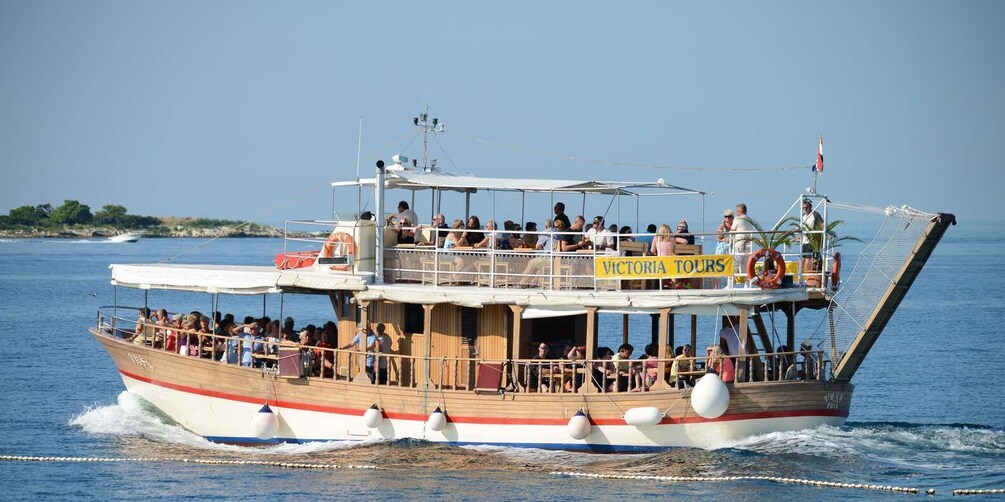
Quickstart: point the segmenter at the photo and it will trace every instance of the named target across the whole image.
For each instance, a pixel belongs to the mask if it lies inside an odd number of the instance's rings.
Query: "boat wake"
[[[250,447],[222,444],[211,442],[177,424],[142,398],[124,390],[118,397],[116,405],[92,406],[71,419],[69,425],[77,427],[90,434],[144,439],[151,442],[223,452],[253,452],[259,454],[302,455],[342,449],[361,444],[357,442],[317,442],[301,444],[283,444],[261,447]]]
[[[1005,481],[1005,431],[972,424],[921,425],[898,423],[851,423],[843,427],[821,427],[810,430],[764,434],[722,445],[717,449],[675,448],[656,454],[597,454],[494,446],[457,447],[418,440],[367,442],[322,442],[261,447],[248,447],[213,443],[181,427],[137,395],[124,390],[115,404],[90,407],[68,421],[88,434],[112,436],[122,439],[141,455],[186,455],[210,458],[220,457],[241,458],[268,456],[277,459],[321,461],[346,464],[377,464],[389,468],[434,468],[438,470],[487,470],[537,472],[543,469],[573,469],[586,471],[678,475],[746,475],[781,474],[830,479],[836,476],[870,479],[853,473],[870,472],[887,480],[922,476],[938,484],[958,483],[975,474]]]

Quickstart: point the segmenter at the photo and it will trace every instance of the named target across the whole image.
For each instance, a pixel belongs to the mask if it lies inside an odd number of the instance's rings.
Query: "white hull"
[[[745,437],[773,432],[808,429],[824,425],[841,426],[846,418],[838,416],[796,416],[729,420],[697,423],[663,424],[648,426],[612,425],[594,425],[589,436],[582,440],[573,439],[568,434],[566,425],[503,423],[449,423],[442,431],[436,432],[427,428],[424,420],[394,419],[384,418],[378,428],[365,427],[361,414],[345,414],[270,406],[279,418],[279,428],[275,438],[264,440],[257,438],[251,420],[264,403],[253,403],[190,393],[145,382],[122,375],[127,389],[147,400],[187,429],[212,441],[245,444],[273,444],[281,442],[344,441],[368,441],[410,438],[458,444],[479,444],[571,450],[612,451],[645,451],[677,446],[715,448]]]
[[[124,243],[137,242],[142,236],[142,234],[136,233],[128,233],[114,236],[108,238],[108,242],[119,243]]]

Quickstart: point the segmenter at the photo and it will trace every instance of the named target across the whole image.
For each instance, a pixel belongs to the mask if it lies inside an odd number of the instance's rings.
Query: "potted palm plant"
[[[802,241],[804,245],[804,274],[808,286],[820,288],[822,276],[820,273],[822,268],[824,245],[824,235],[827,235],[827,250],[832,251],[838,247],[844,242],[850,241],[863,242],[859,238],[852,236],[839,236],[836,231],[837,227],[845,223],[844,220],[834,220],[827,223],[825,227],[819,224],[816,229],[805,223],[800,223],[799,229],[802,233]]]
[[[747,218],[752,226],[757,230],[757,234],[751,235],[749,239],[751,243],[760,248],[777,250],[793,243],[793,236],[796,234],[797,230],[793,228],[785,229],[784,227],[793,224],[798,221],[795,217],[788,217],[779,221],[769,230],[765,230],[764,227],[754,220]],[[762,270],[768,275],[773,275],[776,270],[776,263],[769,255],[765,255],[763,260]]]

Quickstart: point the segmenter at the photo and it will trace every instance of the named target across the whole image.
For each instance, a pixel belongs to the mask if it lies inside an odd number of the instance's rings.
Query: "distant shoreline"
[[[141,233],[144,238],[233,238],[246,237],[279,238],[284,237],[281,229],[257,224],[246,227],[238,228],[231,226],[203,227],[198,228],[182,227],[171,229],[162,226],[146,229],[131,229],[100,226],[65,227],[60,229],[42,228],[7,229],[0,231],[0,238],[13,239],[35,239],[42,238],[65,239],[79,239],[106,238],[125,233]]]

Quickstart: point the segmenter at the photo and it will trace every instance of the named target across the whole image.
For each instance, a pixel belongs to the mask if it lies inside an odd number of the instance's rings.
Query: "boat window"
[[[425,312],[421,304],[404,304],[404,333],[424,333]]]
[[[465,343],[470,346],[474,346],[478,333],[478,313],[479,309],[468,307],[462,307],[460,312],[461,316],[461,335],[464,339]]]

